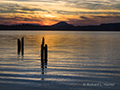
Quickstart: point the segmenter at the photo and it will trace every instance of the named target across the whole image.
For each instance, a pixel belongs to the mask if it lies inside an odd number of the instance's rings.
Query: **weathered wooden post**
[[[23,57],[24,53],[24,36],[23,38],[22,36],[21,40],[21,42],[19,38],[17,42],[18,46],[18,55],[20,55],[20,52]]]
[[[21,42],[22,40],[21,45],[22,43],[21,47],[22,45],[22,51],[21,49],[22,55],[23,57],[24,53],[24,37],[22,37]]]
[[[44,43],[45,41],[43,36],[41,47],[41,62],[42,68],[44,68],[44,64],[47,65],[47,45],[46,43],[44,47]]]
[[[44,36],[42,41],[41,48],[41,62],[43,62],[43,56],[44,44]]]
[[[43,47],[44,45],[44,36],[42,41]]]
[[[45,44],[45,63],[47,63],[47,44]]]
[[[21,47],[20,43],[20,39],[19,38],[17,42],[18,46],[18,55],[20,55],[20,51]]]

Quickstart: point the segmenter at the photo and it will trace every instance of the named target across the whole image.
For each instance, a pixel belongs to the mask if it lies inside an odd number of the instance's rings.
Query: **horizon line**
[[[57,24],[61,22],[64,22],[70,25],[77,26],[98,26],[104,24],[115,24],[120,23],[120,22],[114,22],[106,23],[94,24],[82,25],[76,25],[70,24],[65,21],[61,21],[55,24],[49,25],[42,25],[38,23],[23,23],[11,24],[0,24],[1,25],[7,26],[20,25],[28,25],[26,24],[31,25],[46,26],[52,26]]]

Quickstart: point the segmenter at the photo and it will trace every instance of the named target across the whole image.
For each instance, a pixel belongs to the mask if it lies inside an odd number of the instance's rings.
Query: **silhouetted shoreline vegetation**
[[[75,26],[71,24],[67,24],[66,22],[60,22],[56,24],[51,26],[44,26],[33,24],[23,24],[9,25],[0,25],[0,30],[39,30],[42,31],[40,30],[49,31],[120,31],[120,23],[109,23],[105,24],[95,25],[81,26]]]

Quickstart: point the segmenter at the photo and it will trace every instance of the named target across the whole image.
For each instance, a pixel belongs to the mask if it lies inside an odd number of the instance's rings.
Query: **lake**
[[[92,31],[90,32],[84,31],[86,32],[78,31],[0,31],[0,89],[3,90],[58,90],[120,90],[120,32],[96,32]],[[48,46],[48,61],[45,69],[43,70],[41,67],[41,54],[40,49],[41,51],[42,38],[44,37],[45,38],[45,42]],[[24,37],[24,56],[22,57],[21,55],[17,55],[17,39],[22,39],[20,38]]]

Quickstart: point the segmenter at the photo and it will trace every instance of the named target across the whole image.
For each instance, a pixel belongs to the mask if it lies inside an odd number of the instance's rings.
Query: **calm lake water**
[[[67,31],[69,32],[63,31],[0,31],[0,89],[3,90],[58,90],[120,90],[120,32],[95,32]],[[48,61],[47,66],[48,67],[43,70],[41,67],[41,63],[40,48],[42,41],[42,37],[46,38],[45,39],[45,44],[49,45],[48,46]],[[20,54],[18,57],[17,52],[17,38],[21,39],[23,36],[25,40],[25,53],[23,58]]]

